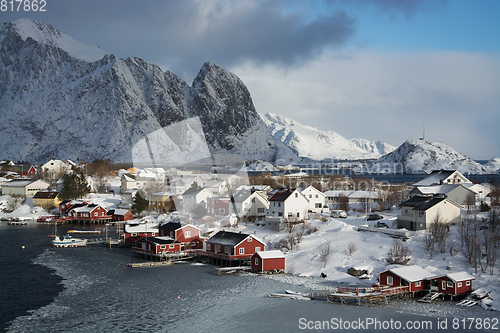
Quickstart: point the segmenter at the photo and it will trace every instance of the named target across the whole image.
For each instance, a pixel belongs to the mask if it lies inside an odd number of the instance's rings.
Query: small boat
[[[29,224],[25,221],[11,221],[6,224],[10,225],[25,225]]]
[[[86,246],[87,242],[87,239],[75,238],[69,235],[65,235],[62,239],[60,237],[56,236],[54,240],[52,242],[53,246],[58,247],[82,247]]]
[[[98,234],[102,231],[98,230],[70,230],[66,232],[70,234]]]

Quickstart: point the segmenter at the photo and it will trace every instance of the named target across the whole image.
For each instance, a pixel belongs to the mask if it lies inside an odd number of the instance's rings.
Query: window
[[[471,282],[472,281],[466,281],[466,286],[470,286]]]
[[[278,202],[278,207],[281,207],[281,202]]]
[[[252,236],[248,237],[248,242],[251,242],[252,241],[252,237],[250,237]]]
[[[239,254],[244,254],[244,248],[239,248]]]
[[[97,217],[98,216],[98,212],[95,212],[94,215],[95,216]]]
[[[257,212],[260,214],[264,213],[264,208],[259,208],[258,207]]]
[[[185,237],[187,238],[191,237],[191,232],[189,231],[185,231]]]
[[[421,285],[421,281],[417,281],[416,283],[415,281],[415,287],[420,287]]]
[[[315,198],[318,198],[318,194],[317,195],[316,193]]]
[[[152,236],[155,236],[155,233],[152,233]]]
[[[453,283],[451,281],[447,281],[447,288],[453,288]]]
[[[442,290],[445,290],[446,288],[446,281],[443,280],[442,283]]]
[[[255,263],[254,261],[255,265],[258,265],[258,261],[259,263],[258,258],[255,258]]]
[[[174,231],[170,231],[170,237],[174,237]]]
[[[309,194],[309,198],[312,198],[312,196],[313,195]]]
[[[219,213],[220,215],[225,214],[225,208],[219,208]]]
[[[457,285],[458,288],[462,287],[462,282],[458,282]]]
[[[225,253],[230,255],[231,253],[231,248],[229,246],[225,246]]]
[[[261,249],[260,247],[255,247],[255,252],[259,252]]]
[[[393,277],[389,276],[387,278],[387,285],[393,285]]]
[[[169,246],[170,249],[174,249],[175,246],[172,244],[170,245]]]
[[[216,245],[215,248],[215,252],[220,252],[221,250],[220,245]]]
[[[295,193],[295,198],[298,198],[298,193]]]
[[[160,249],[166,249],[166,245],[160,245]]]
[[[137,235],[137,233],[132,233],[131,235],[132,237],[136,237]]]
[[[320,203],[315,203],[315,208],[322,208],[322,204]]]
[[[210,250],[210,244],[206,244],[206,249],[209,250]]]

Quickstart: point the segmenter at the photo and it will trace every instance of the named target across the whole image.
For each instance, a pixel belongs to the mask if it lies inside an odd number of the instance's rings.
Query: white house
[[[455,184],[472,183],[466,177],[459,172],[455,170],[434,170],[426,177],[420,181],[413,184],[414,187],[425,186],[430,186],[448,184]]]
[[[460,223],[461,219],[461,206],[445,197],[433,197],[415,196],[401,204],[402,214],[397,216],[397,227],[414,231],[427,229],[439,218],[440,222],[455,225]]]
[[[206,202],[207,198],[212,197],[212,193],[206,189],[202,188],[192,187],[184,192],[182,195],[182,199],[183,201],[182,205],[184,212],[188,212],[196,205],[204,202],[206,208]]]
[[[328,210],[325,204],[325,200],[326,200],[325,194],[314,187],[313,186],[309,186],[301,192],[309,201],[308,211],[316,213],[322,213],[324,207],[326,212]]]
[[[446,196],[450,200],[461,205],[462,207],[466,206],[468,197],[471,196],[473,197],[475,202],[476,193],[472,189],[465,185],[474,185],[471,183],[459,183],[455,184],[448,184],[428,186],[422,186],[414,187],[414,189],[409,192],[409,196],[432,196],[439,195]]]
[[[221,196],[225,195],[229,191],[229,187],[228,183],[224,180],[210,180],[205,183],[203,187],[212,193],[212,196]]]
[[[19,179],[13,179],[9,181],[2,184],[2,195],[18,196],[25,197],[34,196],[37,192],[45,190],[51,185],[41,180],[31,179],[17,178]]]
[[[54,180],[59,178],[64,174],[71,173],[72,171],[71,167],[62,161],[60,160],[56,160],[52,159],[46,163],[41,167],[42,173],[45,176],[49,178]]]
[[[245,218],[256,217],[256,218],[265,217],[265,212],[269,207],[269,201],[267,197],[263,192],[253,190],[241,190],[234,194],[231,198],[231,200],[234,204],[237,210],[236,215],[241,218]],[[232,205],[229,206],[232,208]]]
[[[307,212],[309,204],[309,200],[298,190],[293,188],[279,188],[269,200],[269,208],[267,209],[265,218],[267,226],[274,230],[281,230],[286,227],[283,222],[288,223],[303,220],[307,217]]]
[[[196,182],[197,187],[203,187],[203,186],[205,182],[202,177],[198,176],[181,176],[177,177],[174,177],[174,178],[170,180],[169,192],[173,193],[174,195],[178,195],[183,194],[186,190],[190,189]]]

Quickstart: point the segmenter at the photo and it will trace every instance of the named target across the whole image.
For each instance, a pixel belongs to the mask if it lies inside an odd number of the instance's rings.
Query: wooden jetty
[[[155,259],[159,261],[153,261],[140,264],[142,265],[129,264],[129,267],[139,267],[152,266],[165,265],[177,261],[181,261],[194,259],[195,256],[191,253],[182,252],[176,253],[166,253],[157,255],[151,254],[144,255],[143,253],[136,252],[132,252],[132,256],[153,260]]]
[[[169,265],[173,263],[174,262],[168,261],[163,261],[161,262],[151,262],[135,263],[131,263],[127,264],[127,267],[134,268],[143,267],[162,266]]]
[[[409,286],[401,286],[403,287],[383,288],[371,288],[369,287],[365,288],[339,287],[337,292],[323,291],[311,291],[307,293],[307,297],[314,299],[325,300],[329,303],[339,302],[341,304],[352,304],[368,306],[387,304],[390,300],[395,299],[413,297],[413,293],[409,291]]]
[[[221,275],[232,274],[236,273],[247,272],[251,270],[251,267],[245,266],[239,266],[235,267],[229,267],[215,268],[214,271],[214,275]]]

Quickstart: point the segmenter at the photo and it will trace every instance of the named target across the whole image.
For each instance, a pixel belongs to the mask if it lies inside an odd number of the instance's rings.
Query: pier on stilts
[[[384,288],[368,288],[339,287],[337,292],[323,291],[311,291],[306,294],[309,298],[313,299],[324,300],[329,303],[339,302],[341,304],[353,304],[366,306],[381,305],[389,304],[389,301],[396,299],[405,299],[414,296],[414,293],[410,292],[408,286],[400,286],[402,287]]]

